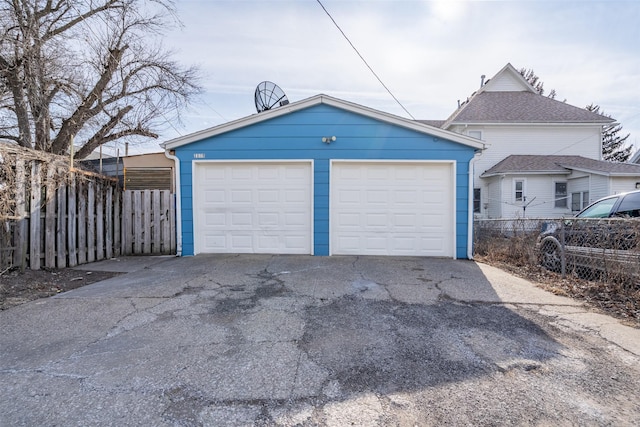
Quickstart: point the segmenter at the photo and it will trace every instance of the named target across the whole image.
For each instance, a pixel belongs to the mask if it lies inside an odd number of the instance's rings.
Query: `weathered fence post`
[[[113,234],[114,241],[113,239],[114,252],[113,256],[119,256],[121,252],[121,226],[123,217],[121,207],[122,193],[116,185],[116,190],[114,195],[113,208],[114,215]]]
[[[67,220],[66,216],[67,196],[66,191],[67,189],[65,185],[60,185],[57,190],[57,220],[56,225],[57,247],[57,268],[63,268],[67,266],[66,261],[66,236]]]
[[[94,182],[89,180],[87,187],[87,256],[87,262],[93,262],[95,258],[95,199]]]
[[[150,190],[144,190],[143,196],[143,213],[142,211],[143,219],[143,254],[151,254],[151,228],[152,224],[151,219],[151,194]]]
[[[76,203],[77,199],[76,184],[76,176],[72,171],[68,177],[68,209],[67,224],[68,264],[71,268],[78,264],[77,246],[77,242],[76,238],[77,234],[77,222]]]
[[[56,222],[56,208],[57,204],[55,176],[55,168],[50,165],[47,168],[46,196],[45,215],[45,266],[48,268],[55,268],[56,264],[56,234],[55,230]]]
[[[77,219],[78,237],[77,241],[78,249],[78,263],[83,264],[87,262],[87,186],[85,180],[81,179],[77,184],[78,208]]]
[[[104,187],[100,181],[98,181],[96,187],[96,260],[104,260]]]
[[[16,212],[17,222],[14,233],[14,259],[13,264],[20,267],[23,272],[26,267],[27,237],[26,200],[25,161],[19,158],[16,162]]]
[[[34,161],[32,164],[31,174],[30,207],[30,241],[29,245],[30,249],[30,254],[29,258],[30,264],[30,269],[39,271],[41,263],[40,257],[41,253],[41,196],[42,192],[41,187],[41,167],[40,163]]]
[[[106,235],[105,238],[105,254],[107,259],[111,259],[113,256],[113,220],[115,215],[113,203],[113,188],[111,185],[107,185],[106,191],[105,214]]]
[[[161,236],[161,230],[160,226],[161,222],[161,206],[160,199],[161,191],[156,189],[157,190],[153,190],[152,196],[153,200],[152,218],[153,222],[152,229],[153,227],[153,240],[154,244],[152,250],[155,253],[162,253]]]
[[[141,195],[140,191],[134,191],[134,250],[135,254],[142,254],[142,234],[143,230],[142,223],[142,206]]]

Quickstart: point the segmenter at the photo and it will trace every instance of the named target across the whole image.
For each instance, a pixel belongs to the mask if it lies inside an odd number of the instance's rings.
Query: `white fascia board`
[[[619,177],[640,177],[640,172],[636,173],[630,172],[618,172],[610,171],[612,172],[594,170],[585,168],[574,167],[570,166],[563,166],[572,169],[572,170],[586,173],[604,176]]]
[[[447,127],[452,126],[506,126],[523,127],[530,126],[535,127],[548,126],[559,127],[563,126],[592,127],[598,126],[598,127],[609,124],[608,122],[569,122],[571,121],[563,122],[471,122],[467,121],[463,122],[458,122],[454,121],[447,124]]]
[[[486,178],[498,176],[504,176],[519,175],[517,176],[526,175],[551,175],[549,176],[558,175],[570,175],[572,171],[568,170],[566,171],[508,171],[489,173],[490,174],[484,173],[479,176],[482,178]]]
[[[415,121],[390,114],[321,94],[313,97],[260,113],[239,119],[220,125],[173,139],[160,145],[168,150],[251,125],[320,104],[325,104],[361,115],[409,129],[431,136],[452,141],[458,143],[469,146],[477,150],[483,150],[487,145],[475,138],[444,130]]]

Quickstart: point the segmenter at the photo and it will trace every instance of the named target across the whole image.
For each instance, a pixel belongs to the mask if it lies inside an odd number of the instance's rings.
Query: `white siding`
[[[597,175],[592,175],[591,179],[590,198],[590,202],[593,202],[599,199],[607,196],[611,194],[610,187],[609,178],[605,176]]]
[[[600,126],[562,126],[547,127],[525,126],[469,126],[467,130],[482,130],[483,140],[489,144],[475,164],[476,178],[496,164],[510,155],[577,155],[594,159],[600,159]]]
[[[610,182],[611,188],[611,194],[616,194],[636,190],[636,183],[640,181],[640,176],[637,177],[612,177]]]
[[[502,178],[498,177],[495,177],[485,180],[489,182],[488,186],[482,187],[482,191],[487,193],[487,197],[488,209],[486,215],[490,218],[499,218],[503,215],[501,209],[502,205],[499,201],[503,199],[502,198],[501,184]]]
[[[569,194],[576,192],[582,192],[589,191],[589,185],[590,181],[588,176],[584,176],[577,178],[571,178],[568,182],[568,190]]]
[[[555,182],[566,182],[566,176],[532,175],[526,176],[514,176],[505,177],[502,181],[503,198],[502,209],[502,218],[519,218],[525,216],[531,218],[538,218],[561,217],[571,215],[570,205],[566,208],[555,208]],[[514,182],[521,179],[525,179],[525,202],[516,202],[514,199]]]
[[[526,88],[521,79],[509,73],[502,73],[497,76],[489,81],[485,86],[485,91],[497,92],[504,91],[524,91]]]

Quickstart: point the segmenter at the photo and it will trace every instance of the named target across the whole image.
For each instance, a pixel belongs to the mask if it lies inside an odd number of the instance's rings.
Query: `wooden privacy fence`
[[[176,249],[174,196],[167,190],[146,190],[122,191],[114,179],[78,170],[70,170],[57,162],[46,162],[41,159],[25,159],[20,156],[11,157],[0,152],[0,231],[0,272],[12,267],[36,269],[43,267],[52,268],[63,268],[124,255],[175,254]]]

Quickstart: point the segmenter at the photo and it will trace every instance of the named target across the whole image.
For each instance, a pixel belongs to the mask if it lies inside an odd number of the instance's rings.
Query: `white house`
[[[477,138],[488,144],[474,164],[474,212],[476,216],[491,218],[570,216],[591,202],[608,195],[636,189],[640,180],[640,165],[614,163],[602,160],[602,126],[612,123],[613,119],[540,95],[510,63],[489,80],[482,81],[479,90],[473,94],[444,122],[422,121],[447,130]]]

